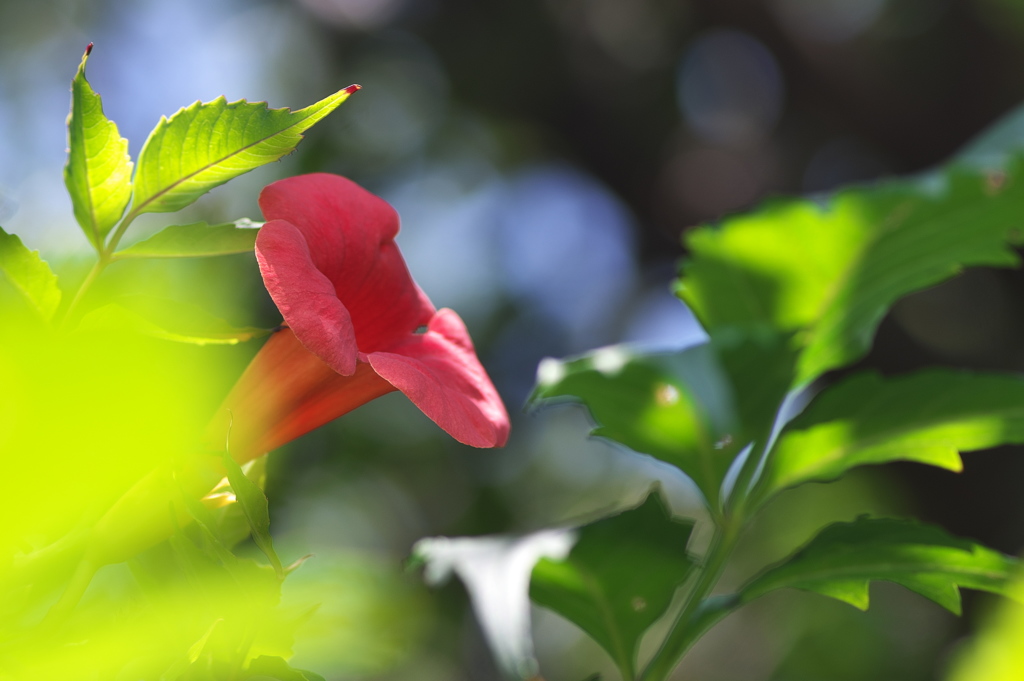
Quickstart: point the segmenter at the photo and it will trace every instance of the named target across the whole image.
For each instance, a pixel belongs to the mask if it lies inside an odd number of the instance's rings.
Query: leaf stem
[[[109,262],[114,251],[128,228],[140,213],[135,208],[123,219],[103,250],[101,252],[101,258],[106,258]]]
[[[85,296],[86,292],[90,289],[93,283],[105,268],[109,261],[105,259],[101,251],[99,258],[80,285],[74,297],[69,305],[65,310],[60,325],[60,329],[66,329],[68,325],[73,317],[73,313]]]
[[[73,299],[64,312],[60,325],[60,329],[66,329],[73,318],[73,313],[77,308],[98,277],[103,271],[114,259],[112,255],[130,225],[139,214],[133,210],[122,220],[117,229],[106,244],[98,250],[98,257],[97,261],[81,283]]]
[[[694,620],[705,601],[712,592],[722,574],[748,518],[751,487],[757,488],[755,477],[768,455],[772,427],[769,427],[756,441],[743,464],[734,483],[723,513],[713,514],[715,532],[705,556],[705,560],[698,579],[658,650],[640,675],[637,681],[664,681],[689,649],[706,630],[707,626],[697,626]]]
[[[638,681],[665,681],[689,648],[699,637],[699,632],[693,632],[691,625],[700,607],[716,585],[735,546],[740,533],[741,524],[728,520],[721,526],[717,526],[706,556],[705,562],[698,580],[672,624],[661,646],[638,677]]]

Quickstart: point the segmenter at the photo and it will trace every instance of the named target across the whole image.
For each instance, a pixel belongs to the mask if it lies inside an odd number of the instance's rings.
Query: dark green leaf
[[[18,236],[9,234],[0,227],[0,271],[6,278],[44,319],[48,321],[52,318],[60,303],[61,293],[57,283],[57,278],[37,251],[31,251],[23,244]]]
[[[1024,380],[1009,376],[975,374],[945,370],[932,370],[896,378],[884,378],[874,373],[860,374],[824,391],[783,432],[774,448],[765,488],[767,497],[784,488],[810,481],[825,481],[838,478],[852,467],[898,460],[910,460],[958,471],[963,467],[959,452],[986,448],[1002,444],[1024,442]]]
[[[79,330],[86,331],[105,329],[117,329],[171,341],[201,345],[214,344],[235,344],[268,335],[272,330],[252,327],[235,327],[194,305],[180,301],[142,296],[126,296],[118,299],[118,303],[111,303],[90,312],[80,321]]]
[[[115,253],[113,259],[130,258],[170,258],[216,256],[249,252],[253,251],[260,224],[247,221],[210,225],[205,222],[169,226],[150,237]]]
[[[679,467],[696,482],[713,508],[717,502],[721,483],[740,446],[739,424],[734,414],[728,380],[719,369],[710,346],[698,346],[676,354],[640,355],[625,347],[617,346],[602,349],[577,359],[565,361],[545,359],[540,368],[537,388],[531,398],[531,402],[547,402],[560,397],[575,398],[584,401],[598,425],[593,434],[624,444],[635,451],[648,454]]]
[[[656,491],[639,507],[583,527],[579,531],[579,538],[568,557],[562,561],[543,559],[534,569],[531,581],[531,598],[535,602],[564,616],[585,631],[609,653],[627,680],[634,678],[638,645],[645,631],[665,613],[678,586],[686,580],[694,562],[686,549],[693,523],[675,521]]]
[[[222,97],[208,103],[199,102],[180,110],[169,119],[163,117],[147,140],[139,157],[132,214],[176,211],[192,203],[203,194],[235,177],[258,167],[277,160],[291,152],[301,140],[304,132],[339,106],[359,86],[350,86],[306,108],[293,112],[288,109],[269,109],[265,103],[250,103],[243,100],[229,103]]]
[[[795,364],[798,355],[789,335],[779,333],[768,327],[756,326],[752,327],[721,327],[710,341],[718,362],[726,373],[734,398],[738,419],[742,426],[741,445],[758,438],[768,437],[779,408],[785,398],[794,378]]]
[[[102,248],[105,236],[122,216],[132,194],[131,175],[133,165],[128,154],[128,141],[119,135],[116,125],[105,117],[100,96],[93,91],[85,76],[86,63],[91,49],[91,44],[83,57],[77,73],[72,82],[72,98],[71,111],[67,121],[69,154],[64,171],[65,184],[71,197],[76,219],[95,248]]]
[[[752,213],[726,219],[721,226],[697,229],[686,239],[692,257],[684,266],[678,290],[714,338],[721,327],[765,324],[782,332],[792,332],[803,352],[799,361],[796,384],[803,385],[826,371],[847,364],[865,353],[881,319],[896,299],[941,281],[972,265],[1015,266],[1020,260],[1008,243],[1020,237],[1019,217],[1024,210],[1024,159],[1015,158],[997,179],[992,175],[955,166],[928,181],[906,180],[843,190],[820,204],[809,200],[773,201]]]
[[[911,521],[891,519],[871,519],[863,517],[853,522],[833,524],[826,528],[801,549],[784,561],[756,577],[741,590],[741,598],[744,603],[776,589],[789,587],[812,591],[841,600],[861,609],[869,607],[869,582],[883,580],[900,584],[932,600],[956,614],[960,613],[960,586],[1009,596],[1008,581],[1018,561],[979,545],[949,536],[941,529]]]

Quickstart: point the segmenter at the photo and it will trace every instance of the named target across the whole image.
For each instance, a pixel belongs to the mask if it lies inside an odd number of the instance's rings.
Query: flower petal
[[[430,320],[426,333],[411,336],[403,343],[386,352],[369,353],[365,356],[375,372],[403,393],[431,419],[458,441],[476,447],[504,446],[509,435],[509,418],[500,397],[477,358],[471,341],[463,322],[453,310],[442,309]]]
[[[411,277],[394,240],[399,228],[398,215],[389,204],[346,178],[329,174],[310,174],[280,180],[266,187],[260,195],[260,207],[268,220],[283,219],[295,226],[308,242],[313,265],[333,283],[337,296],[348,310],[360,349],[364,352],[383,350],[429,321],[434,312],[433,306]],[[304,333],[299,332],[300,339],[305,343]]]
[[[355,372],[358,352],[354,327],[349,312],[337,296],[333,284],[314,265],[310,249],[304,236],[295,226],[283,220],[271,220],[262,227],[256,241],[256,255],[266,287],[285,320],[305,347],[341,375],[351,375]]]

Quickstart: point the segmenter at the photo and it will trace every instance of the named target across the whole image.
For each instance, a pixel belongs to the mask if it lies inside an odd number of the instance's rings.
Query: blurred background
[[[275,535],[285,560],[316,554],[286,585],[323,604],[296,649],[295,664],[334,679],[464,681],[497,678],[460,584],[430,591],[402,567],[412,542],[423,536],[527,531],[633,503],[654,478],[664,481],[679,514],[694,510],[689,485],[660,464],[585,438],[589,425],[582,410],[569,407],[522,414],[538,361],[623,341],[668,348],[698,343],[703,332],[669,290],[685,229],[752,206],[768,195],[819,193],[843,184],[922,170],[941,161],[1024,98],[1024,5],[1017,0],[423,0],[0,0],[0,224],[73,276],[89,255],[62,185],[69,83],[87,42],[96,43],[87,75],[136,156],[155,121],[200,98],[267,100],[272,106],[303,107],[352,82],[365,88],[309,133],[296,154],[216,190],[188,211],[197,220],[259,219],[258,189],[283,175],[314,171],[344,173],[394,203],[403,219],[399,241],[414,276],[436,304],[459,310],[514,418],[512,441],[504,451],[472,451],[450,440],[398,394],[391,394],[272,455],[268,487]],[[983,621],[992,601],[969,594],[961,620],[922,599],[883,584],[867,614],[803,593],[774,594],[725,621],[680,668],[677,679],[767,681],[938,679],[959,642]],[[775,502],[743,549],[741,567],[780,557],[826,522],[869,512],[912,514],[1012,554],[1024,549],[1024,456],[1010,449],[969,455],[963,475],[907,465],[864,471],[826,489],[808,486]],[[900,303],[882,325],[874,352],[862,363],[892,374],[934,364],[1020,371],[1024,366],[1024,278],[1019,272],[975,271]],[[155,287],[205,305],[238,325],[278,323],[251,256],[213,262],[146,264]],[[549,613],[537,612],[538,652],[548,681],[576,681],[612,665],[572,627]],[[256,345],[202,350],[226,366],[243,367]],[[218,278],[217,292],[188,286],[198,270]],[[169,219],[138,220],[137,236]]]

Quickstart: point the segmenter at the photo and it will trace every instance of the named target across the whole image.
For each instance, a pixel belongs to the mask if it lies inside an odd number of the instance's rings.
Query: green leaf
[[[560,397],[575,398],[585,403],[598,425],[592,434],[618,442],[638,452],[648,454],[678,467],[696,482],[712,509],[716,506],[722,481],[743,442],[734,412],[728,380],[718,366],[711,346],[703,345],[672,354],[640,355],[622,345],[604,348],[579,358],[566,361],[544,359],[538,371],[538,384],[531,398],[532,403],[549,402]]]
[[[238,464],[232,459],[227,450],[222,453],[228,480],[248,522],[253,540],[270,561],[279,577],[283,578],[285,574],[284,568],[273,547],[273,542],[269,532],[270,524],[268,500],[260,486],[246,475]]]
[[[639,507],[583,527],[579,531],[579,538],[566,560],[544,559],[537,564],[532,574],[530,595],[533,601],[562,615],[583,629],[610,654],[626,679],[634,679],[638,646],[645,631],[666,612],[678,587],[687,579],[694,564],[686,549],[693,523],[674,520],[658,492],[653,492]]]
[[[236,327],[196,306],[182,301],[144,296],[124,296],[85,315],[77,328],[84,332],[106,329],[117,329],[171,341],[201,345],[214,344],[234,344],[269,335],[272,330],[253,327]]]
[[[1020,237],[1019,215],[1024,211],[1024,159],[1015,157],[997,183],[991,174],[954,166],[927,181],[905,180],[844,190],[820,203],[809,200],[774,201],[749,214],[727,218],[722,225],[692,231],[686,242],[692,255],[683,268],[677,292],[690,306],[713,338],[722,327],[765,324],[782,332],[791,332],[802,350],[795,383],[802,386],[826,371],[849,363],[866,353],[879,321],[898,298],[949,278],[968,266],[1015,266],[1020,260],[1008,243]]]
[[[767,474],[766,496],[804,482],[834,480],[854,466],[900,460],[915,461],[957,471],[963,467],[959,452],[982,449],[1002,444],[1024,442],[1024,380],[1015,377],[940,370],[930,370],[906,376],[887,379],[875,373],[859,374],[824,391],[806,409],[784,429],[774,449]]]
[[[182,225],[171,225],[150,237],[114,253],[113,259],[132,258],[169,258],[214,256],[252,252],[261,223],[254,223],[247,220],[240,220],[234,223],[210,225],[204,221]]]
[[[955,613],[960,614],[960,586],[1010,596],[1009,579],[1018,564],[1016,560],[972,542],[952,537],[940,529],[913,521],[862,518],[849,523],[839,523],[828,526],[805,546],[787,559],[756,577],[741,590],[741,601],[745,603],[774,590],[788,587],[812,591],[841,600],[863,610],[869,607],[869,582],[883,580],[903,585]]]
[[[132,194],[131,176],[133,164],[128,153],[128,141],[120,136],[116,125],[105,117],[100,96],[93,91],[85,76],[86,63],[92,48],[92,43],[86,50],[76,75],[72,82],[72,97],[71,110],[67,121],[69,154],[64,171],[65,184],[71,197],[75,218],[97,251],[103,247],[104,237],[121,218]]]
[[[135,180],[135,193],[131,214],[177,211],[192,203],[203,194],[235,177],[258,167],[277,160],[291,152],[302,139],[302,133],[329,114],[360,87],[354,85],[343,89],[313,105],[295,112],[285,109],[269,109],[265,103],[252,103],[242,100],[229,103],[222,97],[208,103],[199,102],[180,110],[169,119],[163,117],[147,140],[140,154]]]
[[[742,426],[741,445],[769,435],[779,409],[793,381],[798,354],[789,335],[780,333],[767,326],[748,327],[721,327],[710,341],[715,355],[727,376],[731,387],[738,419]]]
[[[24,297],[40,315],[43,319],[48,321],[52,318],[60,303],[61,295],[56,276],[45,261],[40,258],[38,251],[30,251],[16,235],[9,234],[0,227],[0,270],[7,279]]]

